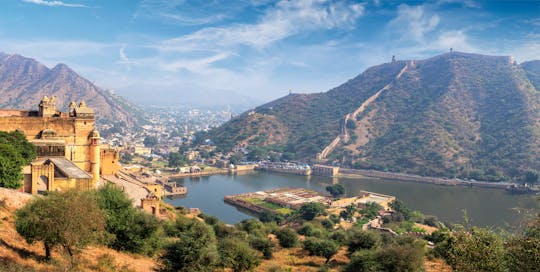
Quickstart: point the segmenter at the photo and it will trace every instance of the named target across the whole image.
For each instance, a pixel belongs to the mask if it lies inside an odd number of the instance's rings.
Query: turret
[[[71,101],[69,105],[69,113],[68,113],[70,117],[75,117],[76,115],[76,110],[75,112],[76,106],[76,105],[75,101]]]
[[[55,98],[53,95],[50,99],[46,96],[44,96],[40,102],[38,107],[39,109],[39,116],[44,117],[51,117],[58,113],[57,112],[55,102]]]
[[[92,130],[89,136],[90,144],[90,155],[91,173],[93,177],[94,188],[96,186],[98,181],[99,181],[100,175],[100,146],[99,142],[100,136],[98,131],[96,130]]]

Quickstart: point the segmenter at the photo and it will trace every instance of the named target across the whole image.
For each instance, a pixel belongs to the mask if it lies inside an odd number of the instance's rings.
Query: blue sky
[[[212,0],[200,1],[178,0],[95,0],[3,0],[0,6],[0,51],[19,54],[36,59],[51,67],[60,62],[68,65],[83,76],[104,88],[117,90],[119,94],[141,103],[181,104],[203,102],[219,104],[242,102],[255,104],[285,95],[290,88],[293,92],[321,92],[341,84],[371,66],[390,61],[392,54],[399,59],[420,59],[446,52],[451,47],[458,51],[514,56],[519,62],[540,58],[540,1],[476,1],[472,0],[396,1],[371,1],[286,0],[278,1],[256,0]]]

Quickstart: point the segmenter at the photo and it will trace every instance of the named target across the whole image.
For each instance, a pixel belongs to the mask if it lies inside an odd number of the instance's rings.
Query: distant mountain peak
[[[40,99],[45,95],[50,96],[56,96],[58,109],[66,109],[70,101],[78,101],[85,100],[89,106],[94,108],[98,122],[124,122],[128,124],[133,124],[138,120],[134,113],[141,112],[137,107],[117,96],[112,96],[78,74],[65,64],[59,63],[51,69],[33,59],[16,54],[0,53],[0,107],[27,109],[31,110],[36,109]]]

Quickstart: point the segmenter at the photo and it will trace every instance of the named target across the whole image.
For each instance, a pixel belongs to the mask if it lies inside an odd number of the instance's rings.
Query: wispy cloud
[[[159,64],[159,68],[165,71],[177,71],[183,69],[189,71],[193,73],[206,74],[211,70],[210,65],[217,62],[226,59],[232,54],[228,52],[223,52],[208,57],[197,59],[185,59],[175,60],[168,62],[162,62]]]
[[[478,2],[471,0],[439,0],[438,2],[439,4],[450,3],[450,4],[455,3],[460,4],[466,7],[471,8],[480,8],[481,6]]]
[[[21,0],[24,2],[47,6],[54,7],[73,7],[84,8],[88,8],[88,6],[83,4],[73,3],[66,3],[62,1],[52,0]]]
[[[159,47],[164,50],[179,51],[189,51],[204,48],[208,50],[218,47],[227,47],[244,45],[260,49],[264,48],[276,42],[297,34],[303,31],[312,31],[320,29],[331,29],[350,26],[358,18],[364,14],[364,8],[362,4],[309,0],[299,0],[295,1],[281,1],[273,8],[266,11],[263,17],[259,22],[252,24],[237,24],[221,27],[212,27],[204,28],[191,34],[164,41]]]
[[[403,4],[398,7],[398,14],[389,24],[390,27],[396,29],[397,32],[401,34],[401,38],[405,40],[410,40],[423,41],[426,34],[436,29],[439,23],[440,19],[437,14],[431,15],[426,12],[424,6],[410,6],[406,4]]]

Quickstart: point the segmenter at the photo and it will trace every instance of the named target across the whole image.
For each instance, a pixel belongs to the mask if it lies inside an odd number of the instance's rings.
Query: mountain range
[[[0,107],[5,108],[34,110],[43,96],[55,96],[58,109],[65,112],[71,101],[79,102],[83,100],[91,107],[95,109],[96,118],[98,123],[105,124],[124,123],[131,126],[138,121],[143,112],[136,106],[125,99],[116,95],[112,92],[101,89],[75,72],[65,64],[59,64],[51,69],[33,59],[14,54],[7,54],[0,52]]]
[[[211,139],[223,150],[230,150],[239,146],[247,147],[253,160],[279,156],[283,159],[330,163],[349,167],[411,173],[432,176],[458,177],[489,180],[501,180],[519,178],[527,171],[540,168],[540,61],[532,61],[519,64],[510,56],[493,56],[456,52],[451,52],[423,60],[397,60],[369,68],[358,76],[335,88],[323,93],[301,94],[293,93],[244,113],[231,120],[222,126],[199,136]]]

